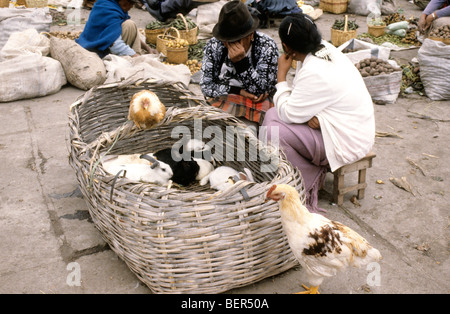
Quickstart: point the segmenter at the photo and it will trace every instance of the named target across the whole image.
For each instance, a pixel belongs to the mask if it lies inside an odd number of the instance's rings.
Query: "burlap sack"
[[[62,39],[52,36],[50,39],[50,51],[51,57],[59,61],[62,65],[68,82],[74,86],[83,90],[87,90],[95,86],[103,84],[106,79],[106,70],[102,60],[98,55],[85,49],[72,40],[68,39]]]

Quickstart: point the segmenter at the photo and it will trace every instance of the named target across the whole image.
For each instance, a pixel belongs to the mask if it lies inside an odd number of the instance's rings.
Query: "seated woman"
[[[136,24],[130,18],[128,12],[138,0],[98,0],[94,5],[90,13],[89,18],[83,31],[80,35],[76,42],[86,49],[97,53],[101,58],[110,53],[118,55],[126,55],[135,57],[141,54],[143,49],[150,53],[154,52],[140,37]]]
[[[260,133],[261,140],[265,140],[266,135],[269,141],[276,136],[279,140],[280,149],[285,153],[287,158],[302,173],[306,197],[306,207],[313,212],[318,212],[318,189],[323,185],[328,167],[333,171],[346,164],[352,163],[364,157],[371,149],[374,143],[375,131],[374,109],[371,97],[359,72],[349,59],[333,46],[322,39],[316,25],[307,15],[299,14],[284,18],[279,27],[279,34],[284,50],[278,61],[278,76],[277,90],[274,96],[274,107],[267,112]],[[293,60],[298,61],[296,73],[291,88],[286,81],[286,77]]]
[[[426,7],[420,17],[418,23],[419,31],[423,34],[428,34],[429,30],[433,27],[433,28],[437,28],[441,26],[450,24],[450,0],[431,0]]]
[[[270,99],[275,90],[277,67],[277,60],[279,56],[277,45],[273,39],[266,35],[255,31],[259,23],[258,18],[251,15],[246,5],[239,1],[232,1],[225,4],[220,11],[218,22],[213,29],[213,38],[209,40],[204,49],[204,56],[202,62],[202,77],[200,83],[202,91],[210,104],[238,117],[242,117],[259,124],[263,121],[265,112],[274,105]]]

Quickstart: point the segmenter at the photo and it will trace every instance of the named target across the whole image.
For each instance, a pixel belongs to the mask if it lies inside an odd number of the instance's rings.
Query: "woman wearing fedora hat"
[[[271,97],[275,91],[275,87],[277,75],[277,62],[279,55],[277,46],[274,40],[265,34],[256,31],[260,21],[256,16],[252,16],[247,6],[240,1],[232,1],[225,4],[220,11],[218,22],[213,29],[213,38],[209,40],[204,49],[204,55],[202,63],[202,76],[200,84],[203,94],[207,97],[210,104],[238,117],[261,124],[264,119],[265,112],[273,106]]]
[[[323,40],[315,24],[307,15],[300,14],[284,18],[279,27],[279,34],[285,53],[279,58],[276,91],[274,98],[274,107],[267,112],[263,124],[266,134],[260,133],[260,137],[270,140],[274,131],[279,141],[280,147],[290,162],[299,169],[302,175],[306,194],[306,207],[312,212],[318,211],[318,191],[324,182],[328,167],[332,172],[344,165],[352,163],[364,157],[372,148],[375,136],[375,124],[373,103],[371,97],[359,72],[350,60],[335,47]],[[291,86],[286,82],[286,77],[293,60],[297,61],[296,73]]]

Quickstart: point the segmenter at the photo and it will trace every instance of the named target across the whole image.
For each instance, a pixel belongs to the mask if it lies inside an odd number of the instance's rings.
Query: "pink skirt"
[[[266,128],[266,132],[260,132],[260,136],[267,134],[267,142],[276,135],[272,132],[278,132],[279,144],[281,149],[293,166],[297,167],[302,174],[306,195],[306,206],[310,212],[317,212],[321,211],[325,212],[325,210],[318,207],[318,191],[325,181],[328,165],[323,139],[320,129],[312,129],[306,123],[302,124],[292,124],[286,123],[279,119],[277,112],[275,108],[271,108],[266,113],[262,126]]]

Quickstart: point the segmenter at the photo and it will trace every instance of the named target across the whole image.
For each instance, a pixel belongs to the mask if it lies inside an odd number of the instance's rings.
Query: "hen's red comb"
[[[277,185],[273,185],[268,191],[266,195],[266,198],[270,198],[269,197],[273,191],[277,188]]]

